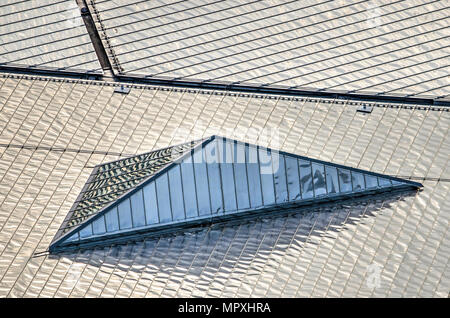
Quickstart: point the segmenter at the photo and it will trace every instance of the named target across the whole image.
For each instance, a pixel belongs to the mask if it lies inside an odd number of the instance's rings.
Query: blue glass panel
[[[341,168],[338,169],[339,183],[341,192],[350,192],[352,191],[352,187],[350,171],[349,170],[339,169]]]
[[[284,156],[279,154],[278,152],[272,152],[272,161],[274,176],[274,181],[276,197],[276,203],[283,203],[288,201],[288,196],[286,176]]]
[[[246,147],[246,154],[247,170],[249,187],[250,201],[251,207],[257,207],[262,206],[262,202],[261,183],[259,170],[258,157],[258,151],[256,147]]]
[[[86,238],[92,236],[92,224],[88,224],[88,225],[84,227],[84,228],[79,231],[80,235],[80,239]]]
[[[378,178],[379,187],[380,186],[384,187],[388,186],[391,186],[391,184],[390,180],[383,178]]]
[[[314,192],[316,197],[320,196],[325,195],[327,194],[325,178],[324,164],[314,163],[312,163],[313,176]]]
[[[194,164],[194,168],[195,178],[197,197],[198,203],[199,215],[210,215],[211,213],[210,201],[208,179],[206,163],[203,154],[203,150],[197,149],[194,153],[194,158],[193,156]]]
[[[239,142],[234,144],[235,157],[234,172],[235,174],[236,190],[238,209],[246,209],[250,207],[249,195],[248,188],[246,167],[245,158],[245,146]]]
[[[326,166],[326,176],[327,190],[328,194],[332,194],[339,193],[339,186],[337,170],[335,167],[330,166]]]
[[[169,191],[168,178],[167,173],[160,175],[156,180],[156,188],[158,208],[159,215],[159,219],[161,223],[168,222],[172,221],[172,216],[170,204],[170,198]]]
[[[133,227],[139,227],[144,226],[146,225],[145,214],[143,192],[144,191],[140,190],[136,192],[130,197],[131,203],[131,209],[132,213]]]
[[[159,218],[157,202],[156,189],[155,182],[148,183],[143,189],[144,201],[146,217],[146,220],[148,225],[155,224],[159,223]]]
[[[119,226],[121,230],[128,229],[132,227],[132,219],[131,214],[130,201],[129,199],[125,199],[118,205],[119,225]]]
[[[366,174],[365,176],[365,180],[366,188],[368,188],[369,189],[378,187],[378,183],[377,178],[378,177],[370,175]]]
[[[234,177],[233,160],[233,145],[228,142],[223,142],[222,144],[220,156],[221,163],[220,167],[221,171],[224,206],[225,211],[233,211],[237,210],[236,192],[235,185]]]
[[[105,220],[104,216],[102,216],[93,221],[92,225],[93,229],[93,234],[96,235],[100,235],[106,233],[106,229]]]
[[[209,188],[210,192],[211,204],[212,213],[215,214],[223,212],[221,183],[219,161],[219,156],[217,144],[216,139],[205,146],[205,151],[208,173]]]
[[[352,179],[353,191],[361,191],[365,189],[365,184],[364,177],[362,173],[358,173],[353,171],[352,173],[351,171]]]
[[[275,194],[273,174],[272,165],[272,158],[271,153],[268,149],[264,148],[259,148],[258,154],[259,156],[261,182],[261,184],[263,195],[263,199],[264,205],[269,205],[275,203]]]
[[[185,205],[185,209],[186,217],[190,218],[198,216],[198,212],[197,203],[195,183],[194,172],[193,167],[192,158],[190,156],[183,160],[180,166],[181,166],[182,181],[183,189],[183,193]]]
[[[186,218],[185,216],[183,198],[183,193],[181,179],[181,172],[180,167],[181,166],[177,165],[173,167],[168,171],[170,190],[170,195],[172,214],[174,220],[182,220]]]
[[[292,201],[301,199],[300,186],[300,182],[298,162],[296,158],[285,156],[286,170],[287,179],[288,187],[289,201]]]
[[[75,233],[63,241],[65,242],[69,242],[78,241],[79,239],[79,232],[75,232]]]
[[[105,217],[106,225],[107,232],[113,232],[119,230],[119,222],[118,218],[117,207],[114,207],[109,210],[109,211],[105,213]]]
[[[311,162],[309,161],[304,160],[300,159],[299,161],[300,179],[300,183],[302,195],[302,198],[305,199],[311,198],[314,196],[313,187],[313,183],[311,166]]]

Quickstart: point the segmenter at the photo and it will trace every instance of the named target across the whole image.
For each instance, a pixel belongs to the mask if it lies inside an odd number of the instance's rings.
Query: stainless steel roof
[[[28,67],[64,70],[76,70],[84,72],[103,72],[80,14],[80,10],[75,0],[29,0],[25,1],[9,0],[3,0],[0,5],[0,64],[12,65]]]
[[[134,85],[128,95],[115,93],[112,83],[2,74],[0,82],[0,296],[60,297],[93,296],[359,296],[425,296],[448,297],[450,289],[448,236],[450,175],[449,155],[450,151],[450,112],[445,108],[411,105],[377,104],[371,114],[358,113],[352,101],[292,98],[270,95],[254,95]],[[55,256],[33,257],[35,253],[46,250],[89,176],[93,165],[207,136],[213,133],[301,155],[399,177],[412,177],[424,185],[423,191],[390,198],[381,197],[294,213],[290,215],[202,229],[196,232],[168,236],[120,246],[100,248]]]
[[[448,17],[450,13],[448,1],[316,1],[312,2],[292,1],[274,1],[210,0],[200,3],[193,1],[156,1],[120,0],[113,1],[89,0],[89,4],[110,59],[117,72],[152,77],[163,77],[187,80],[222,81],[245,84],[281,85],[285,87],[327,89],[365,93],[448,96],[450,92],[449,77],[449,34]]]

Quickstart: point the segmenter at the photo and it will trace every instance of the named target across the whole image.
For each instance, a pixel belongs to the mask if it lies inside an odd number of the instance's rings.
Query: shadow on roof
[[[337,232],[345,231],[350,225],[358,224],[369,218],[373,218],[392,207],[393,203],[398,203],[416,195],[417,191],[413,190],[407,190],[402,192],[377,194],[369,197],[354,198],[334,203],[317,206],[289,209],[272,214],[235,221],[230,221],[191,229],[134,242],[62,253],[48,256],[50,259],[67,258],[76,263],[82,263],[96,267],[107,265],[114,268],[127,267],[133,263],[133,270],[142,273],[148,270],[150,265],[153,273],[164,272],[171,275],[176,272],[184,276],[190,271],[198,277],[206,266],[215,271],[221,271],[227,266],[234,266],[241,262],[251,263],[254,259],[269,258],[272,252],[278,251],[284,254],[291,248],[297,249],[296,255],[303,255],[297,251],[302,250],[308,246],[318,244],[318,240],[329,239],[334,239]],[[198,274],[193,272],[201,270]]]

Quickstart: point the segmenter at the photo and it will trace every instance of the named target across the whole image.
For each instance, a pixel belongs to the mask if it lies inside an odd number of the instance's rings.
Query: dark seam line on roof
[[[318,82],[338,77],[357,72],[360,72],[372,68],[378,67],[383,64],[392,63],[404,59],[409,58],[423,54],[427,54],[437,50],[442,50],[442,47],[424,52],[422,52],[407,56],[391,60],[391,61],[371,65],[366,67],[332,76],[310,82],[308,82],[308,85]],[[289,80],[296,79],[317,73],[357,63],[368,59],[367,57],[360,59],[356,59],[352,61],[340,64],[337,66],[333,66],[320,69],[292,77],[269,83],[270,85]],[[411,45],[394,49],[394,50],[387,51],[374,55],[370,56],[370,59],[395,52],[409,49],[432,42],[436,42],[443,38],[439,38],[419,43],[415,43]],[[368,50],[368,48],[362,48],[357,50],[353,50],[349,52],[305,64],[300,65],[297,67],[303,67],[311,65],[323,63],[323,62],[339,58]],[[344,83],[346,84],[369,78],[378,76],[408,68],[427,62],[426,60],[425,62],[404,66],[393,70],[372,75],[346,82]],[[370,47],[371,50],[376,47],[381,47],[387,45],[391,45],[396,42],[404,41],[413,38],[415,38],[419,35],[416,34],[384,43],[375,45]],[[422,35],[446,29],[447,28],[442,28],[420,33]],[[297,56],[291,59],[301,58],[307,56],[307,54]],[[282,72],[274,72],[263,76],[265,77]],[[344,44],[332,48],[332,50],[349,44]],[[329,90],[334,88],[342,84],[328,87]],[[314,53],[327,51],[325,50],[321,50]],[[293,89],[301,85],[292,86]],[[440,57],[433,60],[444,58]],[[291,70],[291,68],[285,70]],[[356,42],[352,42],[351,44]],[[251,80],[256,78],[252,78]]]
[[[43,8],[59,4],[66,2],[66,3],[69,1],[65,0],[62,0],[62,1],[50,3],[49,4],[41,5],[37,7],[33,7],[24,9],[19,11],[7,13],[7,14],[0,15],[0,18],[3,17],[10,15],[12,15],[25,12],[32,10],[40,10]],[[11,3],[10,5],[15,5],[15,3]],[[64,11],[60,11],[60,12],[64,12],[65,10]]]
[[[240,7],[249,5],[254,4],[258,2],[261,2],[263,0],[254,0],[251,2],[246,2],[243,4],[241,4],[211,12],[206,13],[192,17],[186,18],[179,20],[170,22],[165,24],[165,26],[182,22],[189,21],[196,18],[205,16],[220,12],[234,9]],[[223,21],[229,19],[229,17],[225,18],[222,18],[218,20],[211,22],[201,24],[183,29],[184,30],[185,30],[217,22],[218,21]],[[152,29],[160,27],[160,25],[156,25],[156,26],[147,27],[143,29],[140,29],[139,32],[144,31],[148,31]],[[114,38],[120,36],[129,35],[137,32],[135,31],[131,31],[126,33],[124,33],[116,36],[112,36],[109,38]],[[166,34],[170,34],[178,31],[171,31],[166,33]],[[119,25],[118,27],[122,26],[123,25]]]
[[[169,78],[146,78],[145,76],[123,75],[118,75],[114,77],[123,83],[121,84],[131,86],[135,84],[162,86],[166,86],[172,88],[187,88],[203,90],[213,90],[251,94],[258,93],[264,95],[270,95],[293,96],[304,98],[319,98],[343,100],[366,102],[387,103],[398,103],[450,107],[450,100],[439,96],[425,97],[411,97],[397,94],[393,95],[374,93],[355,93],[338,90],[322,90],[307,87],[294,89],[281,85],[261,87],[261,85],[255,84],[234,84],[224,81],[216,82],[212,81],[208,83],[193,80],[189,81],[177,80]],[[72,70],[62,71],[49,68],[43,69],[36,69],[24,67],[15,67],[0,65],[0,72],[22,74],[26,80],[27,75],[39,75],[57,77],[57,79],[49,78],[42,78],[42,80],[59,81],[67,79],[76,80],[83,80],[92,79],[102,81],[99,85],[114,86],[120,86],[120,84],[109,81],[112,77],[103,76],[98,73],[76,72]],[[399,105],[387,105],[387,107],[392,106],[396,107]],[[241,97],[249,97],[246,94]]]
[[[57,77],[83,79],[91,79],[91,77],[97,79],[102,75],[101,67],[96,69],[88,70],[83,70],[70,67],[58,67],[42,66],[38,68],[29,65],[19,64],[6,62],[4,63],[0,63],[0,72],[13,72],[17,74],[32,74]]]
[[[251,30],[245,33],[236,33],[230,36],[221,37],[220,39],[212,40],[174,50],[162,52],[164,54],[175,52],[180,50],[207,44],[239,35],[246,34],[250,32],[258,31],[266,28],[264,27]],[[232,28],[236,27],[240,27],[244,25],[254,23],[270,18],[277,17],[286,13],[279,13],[274,15],[268,16],[263,18],[255,19],[245,22],[234,24],[232,26],[215,29],[213,32],[218,32]],[[285,5],[295,1],[289,2],[252,11],[248,11],[243,14],[237,15],[233,17],[241,16],[273,8],[281,5]],[[212,33],[212,31],[207,31],[209,32],[197,33],[176,40],[178,41],[183,41],[189,39],[194,38]],[[172,43],[170,42],[164,42],[155,44],[141,48],[142,49],[136,49],[126,52],[131,53],[140,50],[144,49],[148,49]],[[305,7],[300,8],[290,11],[290,13],[308,8],[319,5],[329,2],[330,1],[324,1],[326,2],[319,3]],[[137,40],[137,42],[141,42],[144,40],[148,41],[149,39],[154,38],[161,35],[155,35],[153,36]],[[187,29],[183,29],[176,31],[171,31],[165,35],[179,32],[184,31]],[[271,25],[271,27],[280,25],[291,21],[286,22],[281,22]],[[124,43],[119,43],[116,47],[128,44],[130,43],[128,42]],[[121,53],[116,55],[119,56],[125,54]],[[189,56],[187,57],[195,56],[198,54]],[[156,55],[150,55],[150,58]]]
[[[363,32],[371,29],[375,29],[375,27],[364,29],[359,29],[356,31],[328,38],[307,44],[304,44],[294,48],[290,48],[260,56],[245,60],[246,61],[240,61],[227,65],[227,68],[231,66],[235,66],[246,62],[258,60],[272,56],[278,55],[312,45],[316,45],[322,42],[327,42],[331,40],[339,39],[348,36],[352,36],[355,34]],[[401,22],[407,20],[430,14],[430,11],[416,15],[407,17],[402,19],[382,24],[379,27]],[[243,73],[260,68],[259,66],[231,73],[210,79],[209,81],[218,80],[221,78]],[[336,46],[339,47],[355,44],[353,43],[363,42],[373,38],[378,38],[380,35],[373,36]],[[251,50],[244,50],[246,51],[241,51],[216,59],[215,61],[237,55],[249,52]],[[188,75],[191,76],[196,76],[203,73],[207,73],[219,69],[218,67],[205,71],[203,71]],[[410,27],[406,27],[401,29],[393,31],[383,34],[383,36],[412,28]],[[280,60],[282,61],[273,62],[272,65],[295,59],[297,57]],[[424,22],[416,25],[417,26],[428,24],[432,22]],[[314,52],[314,54],[325,51],[330,49],[324,49]],[[438,12],[443,10],[446,8],[442,8],[437,10],[432,11],[432,13]],[[446,17],[441,17],[443,18],[433,20],[434,22],[446,19]],[[365,21],[359,21],[356,23],[351,23],[343,26],[360,23]],[[326,32],[328,30],[323,30],[314,34]],[[266,45],[263,47],[269,47],[276,44],[271,44],[270,45]],[[336,28],[341,28],[342,26]],[[301,38],[300,36],[297,40]]]
[[[19,38],[15,40],[9,42],[5,42],[1,45],[6,45],[14,43],[21,42],[26,40],[38,38],[38,37],[52,35],[60,32],[73,30],[84,26],[82,25],[77,25],[79,26],[74,26],[72,27],[55,30],[51,32],[36,34],[32,36],[23,38]],[[15,30],[14,33],[17,33],[29,30],[33,30],[39,27],[49,26],[48,25],[67,21],[67,19],[63,20],[62,20],[49,23],[40,25],[37,27],[33,27],[20,30]],[[10,36],[10,32],[6,33],[0,34],[0,37],[6,35]]]
[[[164,54],[172,53],[194,47],[198,47],[238,36],[243,35],[273,27],[274,27],[309,17],[317,15],[317,13],[315,13],[298,18],[273,24],[269,26],[262,27],[245,32],[235,33],[231,35],[193,45],[188,46],[163,52],[161,53]],[[176,61],[185,59],[224,49],[241,45],[247,45],[251,42],[276,36],[305,28],[324,22],[322,21],[280,32],[267,36],[253,38],[248,41],[235,44],[227,45],[223,47],[213,49],[194,54],[189,55],[171,60],[169,61]],[[276,15],[249,21],[249,22],[237,24],[230,27],[217,29],[213,31],[205,32],[176,40],[181,41],[215,32],[218,32],[229,29],[233,27],[240,26],[250,23],[283,15],[288,13],[282,13]],[[118,56],[136,51],[153,48],[161,45],[170,44],[170,42],[166,42],[137,49],[124,53],[117,54]],[[122,65],[141,60],[148,57],[149,58],[160,55],[158,53],[126,62],[122,63]],[[278,41],[272,44],[263,46],[264,47],[268,47],[286,42],[297,40],[301,38],[300,36],[299,38],[282,41]],[[362,12],[360,11],[327,20],[326,22],[360,13]],[[167,62],[162,62],[146,66],[146,68],[160,65]],[[304,7],[302,8],[296,9],[289,12],[290,13],[309,7]],[[137,41],[147,40],[156,36],[151,36]],[[220,58],[221,59],[229,57],[240,53],[225,56]],[[130,44],[128,43],[122,43],[115,46],[117,47],[123,45]],[[329,2],[329,1],[309,6],[310,7]],[[186,29],[181,29],[180,31],[169,32],[174,33],[183,31]],[[319,13],[324,13],[332,10],[325,10]],[[206,62],[200,62],[192,65],[198,65]],[[180,67],[173,70],[183,69],[185,67]],[[326,32],[323,30],[314,34]],[[355,3],[351,4],[344,7],[350,6],[356,4]],[[138,70],[143,68],[138,68],[133,70]],[[357,3],[358,4],[366,1],[362,1]],[[244,53],[249,51],[243,51]]]
[[[30,145],[10,144],[0,144],[0,147],[7,148],[11,148],[33,150],[46,150],[52,152],[70,152],[77,153],[94,154],[98,154],[118,156],[134,156],[134,154],[129,154],[116,152],[100,151],[96,150],[78,149],[58,147],[35,146]]]
[[[208,3],[201,4],[201,5],[190,8],[185,9],[168,13],[157,16],[152,16],[147,18],[149,19],[146,20],[152,19],[156,19],[171,15],[182,12],[186,12],[190,10],[194,10],[203,7],[208,6],[222,2],[224,2],[227,0],[216,0],[216,1]],[[136,12],[130,13],[119,16],[115,16],[111,18],[107,19],[102,19],[102,21],[107,21],[112,19],[116,19],[120,17],[133,15],[133,14],[137,13],[141,13],[147,11],[154,10],[154,8],[150,8],[148,9],[143,10]],[[105,28],[108,29],[125,26],[143,21],[144,20],[140,20],[138,21],[128,22],[126,23],[117,25],[110,28]],[[170,22],[164,25],[176,23],[180,21],[182,22],[183,21],[192,19],[197,17],[199,16],[194,16],[192,17],[180,20]],[[216,12],[218,11],[212,11],[202,15],[208,15]],[[117,35],[109,38],[113,38],[116,37],[121,35]],[[160,25],[156,26],[150,28],[159,27],[160,27]],[[262,0],[256,0],[258,2]],[[100,12],[104,12],[103,10]]]
[[[413,67],[424,64],[434,61],[442,59],[447,59],[450,55],[446,55],[423,61],[418,63],[400,67],[392,70],[379,73],[372,76],[368,76],[348,81],[344,83],[331,86],[329,88],[333,89],[334,88],[343,85],[347,85],[350,83],[367,80],[369,78],[390,73],[396,72]],[[378,67],[382,65],[391,63],[396,62],[401,60],[419,56],[424,54],[428,54],[435,51],[440,51],[450,46],[441,47],[424,52],[419,53],[395,59],[388,62],[384,62],[376,64],[360,69],[356,71],[351,71],[341,74],[344,75],[350,74],[362,70],[366,70],[372,68]],[[396,81],[420,74],[436,70],[442,68],[449,66],[445,65],[437,68],[435,68],[410,75],[406,75],[402,77],[399,77],[389,81],[386,81],[361,88],[356,90],[363,90],[385,84],[391,82]],[[397,51],[411,48],[417,46],[440,40],[444,38],[436,39],[409,46],[373,56],[372,57],[379,56]],[[340,67],[344,65],[351,64],[354,62],[350,62],[337,66]],[[335,75],[336,76],[328,77],[325,80],[332,78],[339,77]],[[359,62],[360,60],[354,61]],[[434,30],[430,32],[434,32]]]
[[[102,10],[102,12],[105,12],[118,9],[125,7],[129,7],[134,5],[146,2],[149,2],[149,0],[140,0],[142,1],[132,2],[133,3],[127,2],[127,3],[123,5],[115,6],[113,8]],[[176,2],[154,7],[151,9],[157,9],[165,7],[170,6],[183,2],[188,1],[186,0],[183,0]],[[94,3],[95,5],[107,2],[110,2],[110,0],[98,1],[94,0],[90,0],[90,2]]]

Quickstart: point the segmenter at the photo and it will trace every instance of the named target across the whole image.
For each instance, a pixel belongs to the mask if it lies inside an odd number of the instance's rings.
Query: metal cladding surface
[[[88,0],[89,5],[112,65],[118,74],[143,76],[147,78],[163,78],[206,83],[221,82],[245,85],[332,90],[344,92],[410,96],[435,96],[444,97],[450,94],[449,81],[450,29],[447,24],[450,11],[447,1],[400,0],[390,1],[316,1],[210,0],[199,3],[194,1],[150,1],[124,0],[108,1]]]
[[[450,181],[450,112],[444,107],[389,104],[375,104],[371,114],[357,112],[358,103],[341,100],[310,99],[133,85],[128,94],[115,93],[113,83],[1,74],[0,82],[0,297],[73,297],[272,296],[414,296],[447,297],[450,289],[448,233]],[[288,215],[202,228],[198,231],[155,238],[126,244],[65,253],[58,255],[36,254],[47,249],[97,163],[124,158],[148,151],[210,136],[215,134],[326,161],[423,183],[423,191],[398,194],[394,197],[375,196],[346,203],[292,211]]]
[[[3,0],[0,6],[0,65],[28,67],[36,69],[66,70],[95,73],[101,73],[102,70],[81,16],[79,8],[75,0],[60,0],[56,1],[44,0],[19,1],[14,0]]]

